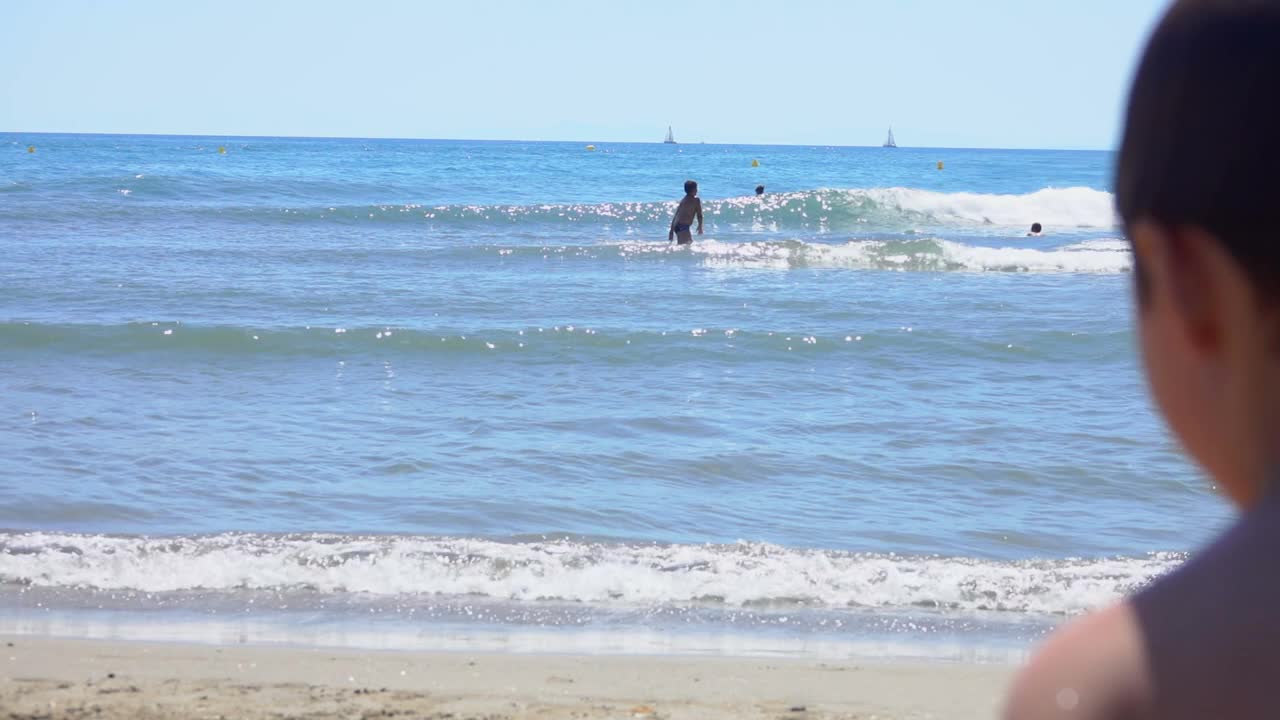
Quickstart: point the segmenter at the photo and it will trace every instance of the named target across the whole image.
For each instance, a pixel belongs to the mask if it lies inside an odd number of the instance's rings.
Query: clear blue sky
[[[1109,148],[1115,143],[1125,88],[1143,40],[1164,5],[1163,0],[661,0],[518,0],[399,1],[5,0],[0,12],[0,131],[20,131],[639,141],[659,140],[670,123],[681,141],[865,145],[880,143],[890,122],[903,146]]]

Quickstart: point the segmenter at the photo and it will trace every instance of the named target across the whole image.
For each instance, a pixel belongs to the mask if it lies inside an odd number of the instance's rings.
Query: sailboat
[[[674,138],[671,126],[669,126],[667,133],[664,140],[664,144],[677,144]]]
[[[891,126],[890,125],[887,138],[881,147],[888,148],[897,148],[897,146]]]

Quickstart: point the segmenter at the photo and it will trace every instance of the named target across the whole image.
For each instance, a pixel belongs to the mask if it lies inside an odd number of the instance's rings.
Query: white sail
[[[664,142],[666,144],[676,144],[671,126],[669,126]]]
[[[897,146],[892,129],[890,126],[887,138],[883,144],[883,147],[888,148],[896,148]]]

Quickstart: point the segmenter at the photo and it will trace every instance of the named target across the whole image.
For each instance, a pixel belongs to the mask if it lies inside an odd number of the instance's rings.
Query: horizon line
[[[130,132],[36,131],[24,130],[0,130],[0,135],[68,135],[138,137],[171,137],[261,139],[325,140],[448,142],[539,143],[638,145],[665,144],[662,140],[651,141],[631,140],[562,140],[503,138],[449,138],[373,136],[302,135],[178,133]],[[1087,152],[1116,152],[1113,148],[1060,147],[931,146],[921,145],[917,146],[907,145],[890,149],[917,150],[969,150]],[[775,143],[743,142],[735,143],[699,141],[674,144],[750,147],[819,147],[842,148],[881,148],[879,144],[863,145],[828,143]]]

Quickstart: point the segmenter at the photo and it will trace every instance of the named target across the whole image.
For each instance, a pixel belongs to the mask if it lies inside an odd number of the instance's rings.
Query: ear
[[[1170,319],[1191,348],[1202,353],[1214,354],[1222,349],[1227,311],[1230,302],[1226,295],[1229,290],[1230,261],[1210,234],[1201,229],[1187,226],[1166,226],[1144,221],[1135,226],[1133,234],[1134,250],[1145,277],[1147,300],[1152,306],[1170,312]]]

